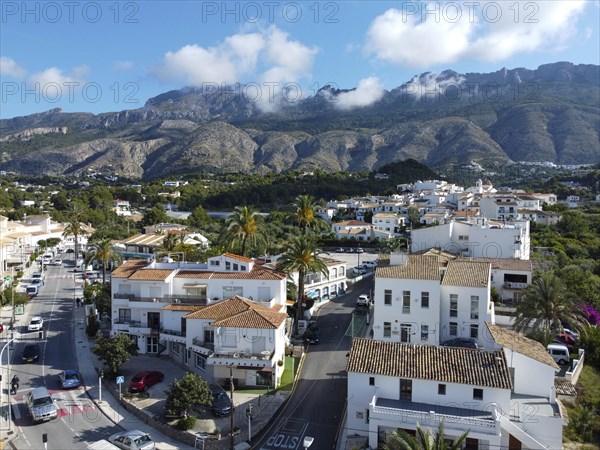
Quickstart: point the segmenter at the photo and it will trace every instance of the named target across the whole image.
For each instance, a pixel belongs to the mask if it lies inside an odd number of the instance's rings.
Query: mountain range
[[[504,69],[491,73],[459,73],[448,70],[438,74],[424,73],[389,91],[358,88],[345,90],[329,85],[298,101],[287,101],[292,93],[284,91],[269,100],[257,97],[255,86],[204,86],[167,92],[150,99],[139,109],[94,115],[90,113],[66,113],[59,109],[0,121],[0,169],[30,176],[75,174],[88,169],[133,178],[154,178],[197,173],[260,173],[299,170],[353,171],[374,170],[391,162],[412,158],[434,168],[477,161],[485,165],[504,164],[511,161],[549,161],[559,164],[590,164],[600,162],[600,66],[559,62],[541,66],[534,70],[522,68]]]

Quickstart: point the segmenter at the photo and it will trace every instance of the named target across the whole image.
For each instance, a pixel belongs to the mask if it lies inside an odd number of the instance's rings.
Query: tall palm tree
[[[247,244],[256,244],[262,237],[262,233],[259,226],[259,214],[251,208],[247,206],[239,206],[234,209],[234,211],[226,220],[227,231],[232,239],[232,244],[237,243],[241,244],[241,252],[242,256],[246,256]]]
[[[446,440],[444,433],[444,426],[442,421],[437,431],[423,429],[418,423],[417,426],[417,438],[403,431],[399,430],[394,430],[387,433],[385,438],[385,442],[382,447],[385,450],[460,450],[468,434],[468,430],[452,441]]]
[[[313,197],[309,195],[300,195],[296,197],[294,204],[295,210],[292,216],[293,220],[299,225],[302,230],[302,234],[306,235],[309,229],[324,229],[326,225],[325,221],[320,217],[315,214],[318,206]]]
[[[117,252],[110,239],[102,239],[94,243],[92,249],[88,253],[86,259],[86,265],[94,259],[102,262],[103,285],[106,281],[106,269],[110,261],[111,262],[120,262],[122,258],[121,254]]]
[[[172,252],[175,248],[180,242],[178,241],[180,240],[178,235],[173,233],[167,233],[164,237],[161,246],[161,250],[168,252]]]
[[[516,315],[513,327],[516,331],[525,331],[529,329],[535,333],[541,333],[542,343],[546,346],[553,340],[553,330],[562,330],[562,322],[567,322],[575,328],[580,328],[583,319],[579,309],[575,304],[575,298],[572,293],[568,291],[560,278],[553,271],[546,271],[533,280],[532,284],[527,288],[523,297],[516,305]]]
[[[74,235],[75,247],[75,258],[77,258],[79,251],[79,237],[86,236],[88,233],[83,226],[79,221],[78,218],[74,217],[69,220],[65,226],[63,233],[64,238],[65,237],[70,235]]]
[[[308,273],[321,273],[325,276],[330,275],[325,261],[319,256],[320,250],[318,247],[316,236],[295,236],[289,242],[285,251],[282,255],[277,264],[278,269],[288,273],[298,271],[298,279],[296,319],[294,325],[294,334],[298,336],[298,321],[303,319],[302,302],[304,295],[304,288],[305,278]]]

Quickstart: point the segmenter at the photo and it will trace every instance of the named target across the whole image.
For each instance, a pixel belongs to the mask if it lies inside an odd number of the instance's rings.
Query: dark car
[[[211,385],[210,388],[213,398],[212,407],[213,415],[221,417],[229,416],[232,411],[232,404],[231,400],[224,389],[220,386],[216,385]]]
[[[132,379],[129,384],[129,390],[135,392],[143,392],[153,385],[159,382],[162,382],[164,378],[164,373],[157,371],[144,371],[136,374]]]
[[[23,350],[22,357],[22,361],[25,362],[33,362],[39,359],[40,352],[40,348],[38,344],[26,344]]]
[[[318,326],[314,323],[310,323],[307,329],[303,335],[303,339],[305,343],[312,344],[318,344],[320,340],[320,335]]]
[[[479,347],[476,340],[471,338],[456,338],[446,341],[440,345],[443,345],[441,346],[456,347],[475,349],[478,349]]]

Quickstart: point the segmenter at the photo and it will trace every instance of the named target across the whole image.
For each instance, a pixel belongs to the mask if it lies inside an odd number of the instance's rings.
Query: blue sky
[[[384,2],[370,1],[317,2],[271,1],[227,2],[215,1],[107,1],[89,2],[69,1],[27,2],[2,0],[0,23],[1,118],[20,116],[60,107],[68,112],[83,111],[97,113],[139,108],[149,98],[169,90],[192,86],[210,89],[223,83],[246,83],[249,87],[244,92],[258,99],[265,109],[274,109],[278,98],[307,97],[329,82],[340,88],[359,88],[341,102],[341,107],[358,108],[377,100],[385,89],[392,89],[423,72],[452,69],[458,72],[490,72],[503,68],[525,67],[533,69],[542,64],[559,61],[600,65],[600,2],[571,0],[529,1]]]

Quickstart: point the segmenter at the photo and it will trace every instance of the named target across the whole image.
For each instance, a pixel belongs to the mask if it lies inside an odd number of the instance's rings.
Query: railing
[[[186,333],[179,330],[174,330],[162,328],[161,327],[160,332],[161,334],[165,334],[174,336],[185,337],[186,335]]]
[[[149,324],[144,324],[140,321],[134,320],[118,319],[114,319],[113,322],[114,325],[123,325],[123,327],[116,327],[121,330],[126,329],[137,328],[144,329],[148,330],[144,332],[148,332],[152,334],[159,333],[159,326],[152,326]]]
[[[269,361],[273,358],[274,352],[266,350],[259,353],[254,353],[242,351],[227,352],[219,351],[213,353],[212,358],[221,358],[244,359],[249,359],[256,360]]]
[[[196,336],[192,341],[193,345],[194,345],[207,349],[214,351],[214,342],[210,342],[202,341],[198,338]]]
[[[505,288],[512,289],[523,289],[527,288],[528,284],[527,283],[517,282],[505,282],[504,285]]]
[[[170,294],[154,297],[143,297],[132,294],[124,293],[113,293],[113,298],[118,299],[127,300],[131,302],[167,303],[173,304],[174,303],[202,305],[203,306],[207,304],[207,296],[189,296],[184,294],[178,295],[174,294]]]

